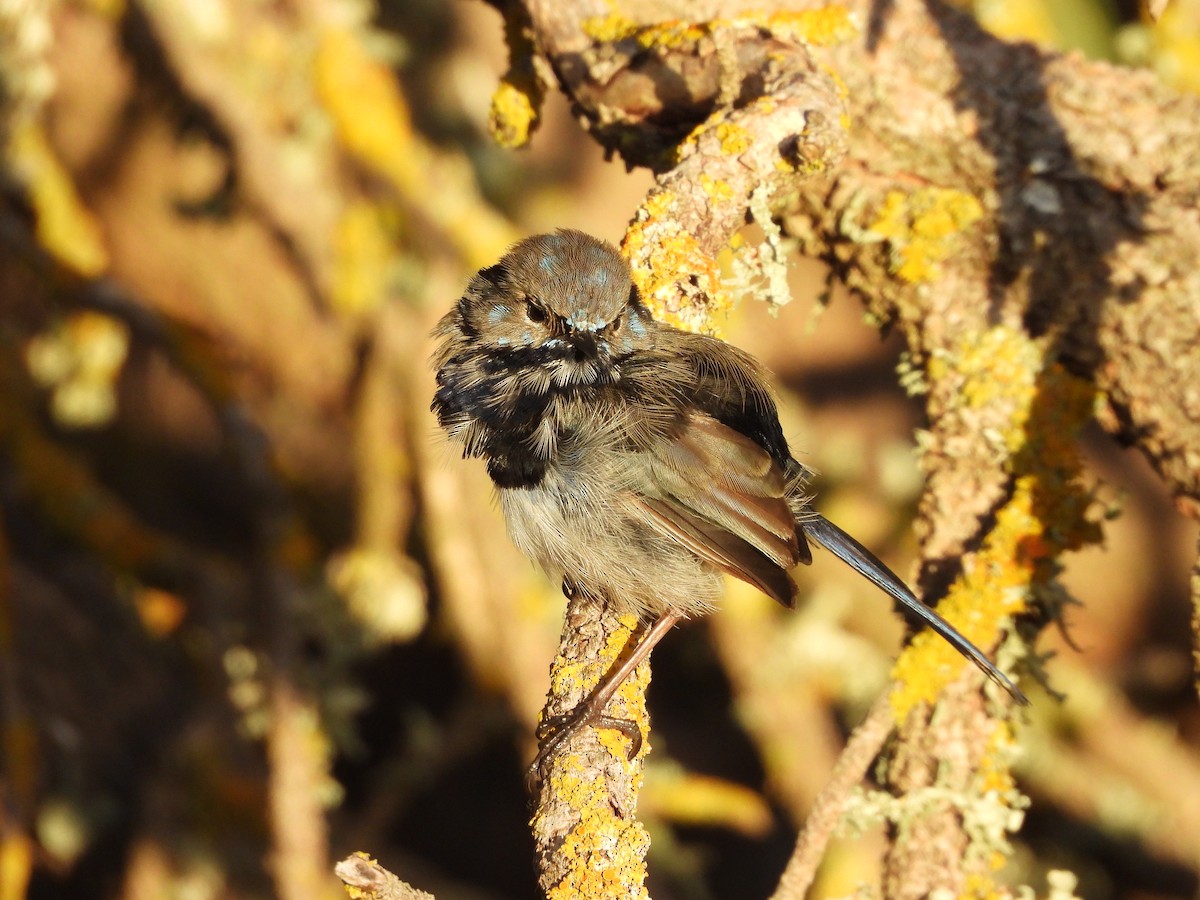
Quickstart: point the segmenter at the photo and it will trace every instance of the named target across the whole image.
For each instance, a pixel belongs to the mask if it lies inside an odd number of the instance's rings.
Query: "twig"
[[[828,844],[840,819],[850,791],[863,780],[871,763],[878,755],[894,724],[894,717],[889,698],[886,694],[875,702],[867,716],[853,732],[832,773],[828,782],[817,797],[776,890],[770,900],[803,900],[812,884]]]
[[[434,895],[411,886],[400,879],[366,854],[361,852],[356,852],[336,864],[334,871],[347,888],[349,895],[364,900],[434,900]]]

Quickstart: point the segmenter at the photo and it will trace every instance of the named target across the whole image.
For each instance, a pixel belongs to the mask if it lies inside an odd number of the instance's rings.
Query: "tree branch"
[[[350,895],[365,900],[434,900],[434,895],[417,889],[406,883],[372,859],[366,853],[356,852],[335,865],[335,873],[347,888]]]
[[[648,834],[635,816],[643,759],[649,748],[645,691],[649,681],[649,666],[644,661],[620,689],[608,709],[613,717],[633,723],[643,734],[642,746],[634,759],[628,759],[628,740],[618,732],[600,727],[578,729],[539,773],[532,822],[539,883],[547,895],[587,898],[647,897],[643,884],[646,875],[644,861],[649,845]],[[543,723],[565,715],[580,705],[631,644],[637,622],[632,616],[620,617],[579,592],[568,601],[559,652],[551,670],[551,688],[543,714]]]
[[[904,329],[932,425],[921,456],[927,482],[917,529],[923,544],[922,588],[950,620],[981,646],[994,647],[1011,617],[1052,611],[1060,555],[1098,539],[1074,444],[1099,394],[1107,404],[1100,421],[1120,440],[1136,444],[1178,494],[1196,502],[1200,486],[1200,328],[1193,313],[1200,296],[1200,218],[1196,213],[1198,102],[1161,88],[1151,77],[999,40],[957,10],[933,0],[846,4],[850,21],[867,21],[865,38],[813,41],[819,11],[683,23],[671,20],[667,4],[643,3],[613,12],[599,3],[560,4],[528,0],[534,41],[587,126],[603,145],[660,174],[624,241],[643,291],[667,317],[697,328],[728,301],[713,259],[746,217],[756,188],[769,191],[770,207],[806,251],[827,260],[879,320]],[[974,773],[992,771],[1015,806],[1008,770],[1013,738],[1001,712],[955,679],[962,668],[934,641],[921,639],[901,660],[895,713],[908,718],[891,782],[900,791],[937,788],[961,799],[898,833],[889,864],[889,890],[921,893],[988,875],[988,851],[1003,850],[1003,828],[975,827],[963,810],[990,789]],[[951,747],[960,764],[941,767]]]
[[[770,900],[801,900],[808,895],[829,842],[839,822],[851,791],[862,782],[872,761],[877,757],[894,724],[894,714],[886,697],[875,703],[864,720],[852,733],[828,781],[817,797],[776,890]]]

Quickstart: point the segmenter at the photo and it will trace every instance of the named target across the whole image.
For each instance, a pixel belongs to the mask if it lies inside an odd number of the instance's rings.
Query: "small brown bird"
[[[495,265],[481,270],[434,332],[441,342],[433,358],[438,385],[432,408],[465,455],[486,460],[513,543],[547,572],[564,578],[564,587],[654,621],[635,649],[578,710],[568,730],[596,721],[619,684],[678,620],[711,612],[720,597],[723,572],[743,579],[788,608],[794,606],[796,589],[787,570],[811,562],[809,539],[831,551],[890,595],[910,621],[927,624],[1022,704],[1025,696],[981,651],[914,595],[902,581],[862,545],[813,510],[806,486],[811,473],[790,455],[764,373],[752,356],[718,339],[677,329],[654,320],[633,285],[628,265],[613,246],[578,231],[562,230],[521,240]]]

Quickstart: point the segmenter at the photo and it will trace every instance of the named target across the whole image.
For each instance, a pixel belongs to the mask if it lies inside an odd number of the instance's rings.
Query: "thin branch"
[[[851,791],[863,780],[871,763],[878,755],[894,725],[894,713],[888,696],[882,696],[872,707],[863,721],[853,732],[827,783],[816,799],[790,859],[770,900],[803,900],[811,887],[830,840],[840,820]]]
[[[337,863],[334,870],[337,876],[350,891],[351,895],[366,900],[434,900],[434,895],[416,888],[402,881],[395,875],[364,853],[358,851]]]

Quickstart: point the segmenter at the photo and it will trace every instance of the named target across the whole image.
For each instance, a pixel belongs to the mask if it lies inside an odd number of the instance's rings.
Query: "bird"
[[[679,329],[655,319],[643,301],[626,260],[613,245],[578,230],[562,229],[520,240],[495,264],[480,270],[434,329],[436,385],[431,411],[465,457],[484,460],[512,543],[552,577],[561,577],[564,593],[604,603],[647,624],[633,649],[557,728],[551,746],[585,725],[621,726],[603,712],[619,685],[678,621],[713,612],[719,602],[726,573],[748,583],[787,608],[795,607],[797,590],[789,570],[812,562],[811,543],[825,548],[890,596],[909,623],[930,627],[1022,705],[1026,696],[986,655],[914,594],[905,583],[861,543],[816,511],[810,489],[813,473],[793,457],[783,431],[767,373],[750,354],[715,337]],[[544,743],[535,767],[549,751]]]

